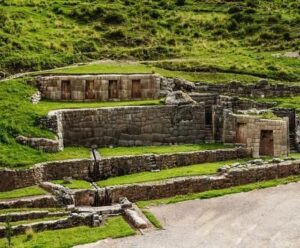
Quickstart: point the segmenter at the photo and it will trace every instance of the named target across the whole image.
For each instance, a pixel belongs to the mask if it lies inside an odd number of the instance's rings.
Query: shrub
[[[283,35],[283,39],[287,41],[291,41],[292,39],[292,38],[289,32],[285,32]]]
[[[179,6],[184,6],[185,4],[185,0],[176,0],[176,5]]]
[[[231,20],[233,21],[230,21],[227,27],[227,30],[230,31],[234,31],[238,29],[238,25],[239,26],[237,21],[235,20]]]
[[[230,8],[229,7],[228,12],[229,14],[233,14],[241,12],[242,10],[241,6],[234,6]]]
[[[266,40],[270,40],[276,38],[274,34],[269,32],[262,32],[259,37],[261,38],[259,39]]]
[[[267,21],[269,22],[267,23],[274,24],[279,22],[279,18],[276,16],[270,16]]]
[[[108,31],[105,35],[104,34],[105,38],[113,40],[120,40],[126,38],[126,36],[124,32],[122,31],[124,30],[119,29],[118,30]]]
[[[257,7],[259,2],[257,1],[259,0],[247,0],[246,2],[246,6],[254,8]]]
[[[121,24],[125,22],[125,17],[120,13],[115,13],[111,12],[113,13],[108,13],[104,18],[105,23],[110,24]]]
[[[151,18],[156,19],[157,19],[162,16],[160,14],[157,10],[154,9],[152,10],[151,10],[149,14]]]
[[[256,13],[256,10],[253,8],[248,8],[244,10],[244,13],[248,14],[252,14]]]
[[[251,35],[257,32],[261,29],[261,26],[257,24],[252,24],[248,25],[244,27],[245,33],[247,35]]]

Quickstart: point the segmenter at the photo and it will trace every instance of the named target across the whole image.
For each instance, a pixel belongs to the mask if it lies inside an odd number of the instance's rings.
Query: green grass
[[[208,199],[216,197],[220,197],[225,195],[237,193],[246,192],[258,189],[262,189],[276,186],[300,181],[300,176],[299,175],[295,176],[292,176],[284,178],[254,183],[238,186],[224,189],[205,191],[207,192],[196,193],[184,195],[180,195],[168,198],[154,200],[146,201],[142,201],[135,203],[142,209],[148,206],[167,204],[171,204],[180,202],[184,201],[200,199]]]
[[[0,209],[0,215],[10,214],[11,213],[21,213],[35,211],[41,211],[58,212],[65,212],[66,210],[62,208],[11,208],[7,209]]]
[[[226,145],[218,143],[214,143],[216,144],[192,144],[172,145],[150,146],[127,147],[102,148],[98,150],[100,154],[104,157],[131,155],[156,154],[167,154],[183,152],[190,152],[197,151],[212,150],[229,148],[233,148],[233,146],[231,145]]]
[[[189,72],[177,70],[177,71],[165,69],[153,66],[151,63],[137,63],[116,62],[114,63],[107,63],[89,64],[76,66],[72,67],[68,67],[52,70],[51,73],[56,74],[86,74],[109,73],[153,73],[153,72],[165,77],[174,77],[183,78],[190,81],[194,82],[198,82],[200,81],[210,83],[227,83],[233,80],[241,81],[247,83],[251,83],[256,82],[261,78],[255,76],[239,74],[230,73],[226,73],[194,72]]]
[[[37,163],[49,161],[54,161],[72,159],[79,159],[90,158],[90,151],[88,148],[72,147],[67,147],[62,151],[55,153],[47,153],[25,146],[18,144],[13,141],[8,144],[0,144],[0,167],[9,167],[17,169],[22,169],[27,167],[31,167],[33,165]],[[18,154],[18,156],[15,155]]]
[[[24,70],[37,70],[72,64],[72,63],[100,59],[160,60],[172,58],[193,60],[198,63],[186,63],[179,66],[181,61],[151,66],[178,71],[230,74],[258,77],[268,77],[283,80],[299,80],[299,60],[282,57],[274,57],[273,54],[296,50],[299,46],[299,4],[297,0],[283,1],[223,1],[217,0],[199,1],[193,0],[185,1],[184,6],[177,5],[175,1],[162,0],[158,1],[151,0],[129,1],[116,0],[112,2],[101,0],[97,1],[79,0],[68,1],[64,0],[55,1],[33,0],[3,0],[0,5],[1,24],[0,29],[0,71],[12,72]],[[135,72],[137,68],[133,65],[118,70]],[[148,68],[141,66],[138,71],[148,72]],[[78,73],[78,68],[69,68],[68,71]]]
[[[219,168],[223,166],[232,164],[236,162],[242,162],[247,159],[241,159],[239,160],[235,160],[215,162],[199,164],[168,169],[162,170],[158,172],[144,172],[132,174],[116,177],[109,178],[105,180],[98,181],[97,184],[101,187],[116,185],[132,184],[152,181],[156,181],[165,180],[171,178],[179,177],[192,176],[208,175],[215,174]]]
[[[126,223],[122,217],[111,217],[113,218],[108,218],[106,223],[102,226],[94,228],[87,227],[85,226],[66,229],[49,231],[46,231],[34,234],[32,239],[28,240],[25,235],[16,236],[12,238],[13,246],[15,248],[36,248],[40,247],[45,248],[70,248],[76,245],[84,244],[94,242],[102,239],[109,238],[117,238],[124,237],[135,234],[135,231]],[[6,243],[6,239],[0,239],[0,247],[5,247]]]
[[[255,99],[261,102],[275,102],[277,103],[277,107],[284,108],[295,108],[298,113],[300,112],[300,96],[296,96],[292,97],[277,97],[273,98]]]
[[[109,73],[126,73],[124,74],[131,73],[152,73],[154,69],[153,67],[138,63],[111,63],[106,63],[90,64],[84,65],[64,68],[52,70],[51,73],[58,74],[64,73],[69,74],[83,74],[104,73],[102,74]]]
[[[83,180],[71,180],[71,183],[64,183],[64,180],[55,180],[51,182],[54,182],[52,183],[63,185],[65,187],[72,189],[91,189],[92,187],[91,183],[88,182]]]
[[[133,106],[140,106],[157,105],[161,105],[160,100],[143,100],[139,101],[137,100],[135,101],[127,101],[105,102],[63,102],[45,101],[41,101],[39,104],[35,105],[35,111],[40,114],[45,115],[50,111],[52,110],[65,109],[70,109],[91,108],[95,108],[112,107]]]
[[[147,218],[153,225],[155,227],[158,229],[163,229],[163,228],[161,224],[157,219],[151,212],[144,209],[142,211],[143,213]]]
[[[13,222],[11,222],[9,223],[13,226],[16,226],[26,224],[28,224],[42,222],[57,220],[63,219],[65,217],[61,216],[51,216],[53,217],[48,217],[36,219],[25,220]],[[0,226],[4,226],[7,224],[4,222],[0,222]],[[67,217],[67,212],[66,215]]]
[[[46,194],[46,191],[37,186],[33,186],[29,187],[13,190],[12,191],[0,192],[0,200],[11,199],[19,198],[24,197],[35,196],[42,195]]]

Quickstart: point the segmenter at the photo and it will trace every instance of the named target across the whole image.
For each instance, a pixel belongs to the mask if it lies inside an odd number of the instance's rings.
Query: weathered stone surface
[[[148,227],[148,225],[146,221],[133,209],[126,209],[124,212],[126,217],[129,221],[129,222],[133,224],[133,226],[140,229],[144,229]]]
[[[53,196],[47,195],[42,195],[44,196],[29,197],[10,200],[4,200],[0,201],[0,209],[11,208],[56,208],[61,206],[57,200]]]
[[[35,232],[40,232],[48,230],[53,230],[69,228],[84,225],[93,226],[93,214],[89,213],[87,214],[72,214],[71,216],[57,220],[49,221],[43,221],[35,223],[30,224],[26,224],[14,226],[12,228],[12,235],[18,235],[23,234],[27,231],[25,230],[31,229]],[[5,227],[0,227],[0,236],[1,238],[5,237],[5,231],[6,231]]]
[[[87,101],[97,101],[120,100],[143,99],[157,99],[160,95],[160,76],[153,74],[104,74],[100,75],[58,75],[41,77],[37,77],[37,85],[41,93],[43,99],[60,100]],[[134,82],[137,83],[137,88],[134,87]],[[115,94],[110,95],[111,91]],[[110,89],[112,85],[114,89]],[[63,86],[64,83],[65,89]]]
[[[44,211],[37,211],[33,209],[32,211],[26,212],[19,212],[4,214],[0,215],[0,222],[5,222],[8,217],[10,221],[15,222],[25,220],[30,220],[43,218],[48,217],[54,217],[65,216],[66,214],[66,212],[50,212],[46,210]]]
[[[16,138],[16,141],[23,145],[26,145],[39,150],[46,152],[57,152],[63,149],[60,146],[60,144],[57,138],[55,140],[44,138],[29,138],[21,135]]]
[[[143,106],[127,107],[109,108],[93,109],[65,110],[57,111],[56,114],[62,114],[61,122],[62,126],[63,142],[65,146],[85,146],[90,147],[95,146],[131,146],[152,145],[182,143],[199,143],[205,141],[205,111],[204,104],[200,104],[176,106]]]
[[[300,86],[287,84],[271,84],[264,79],[261,79],[258,83],[254,84],[245,84],[234,81],[227,84],[217,84],[201,83],[203,82],[196,83],[196,92],[207,92],[232,95],[238,96],[259,97],[284,97],[300,95]]]
[[[31,97],[30,99],[33,104],[38,104],[41,99],[41,92],[40,91],[36,91]]]
[[[173,90],[177,91],[178,90],[188,91],[192,91],[196,88],[194,83],[180,78],[175,78],[173,79],[174,85],[174,86]]]
[[[195,102],[188,94],[181,91],[175,91],[168,94],[165,100],[165,104],[168,105],[181,105],[192,104],[196,104],[196,100]]]
[[[57,200],[62,206],[67,205],[73,205],[74,203],[73,195],[71,190],[61,185],[52,183],[50,182],[43,182],[40,184],[40,188],[41,187],[55,196]]]

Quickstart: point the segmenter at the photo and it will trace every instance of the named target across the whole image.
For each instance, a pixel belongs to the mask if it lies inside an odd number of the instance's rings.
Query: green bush
[[[184,6],[186,1],[184,0],[176,0],[176,5],[179,6]]]
[[[104,22],[108,24],[113,24],[115,25],[124,23],[126,19],[125,18],[121,13],[113,12],[112,13],[108,13],[104,18]]]
[[[231,14],[233,14],[238,13],[242,11],[242,7],[240,6],[232,6],[232,7],[228,9],[228,13]]]
[[[106,39],[118,41],[119,40],[126,38],[126,35],[123,30],[119,29],[115,30],[114,30],[106,32],[104,36]]]

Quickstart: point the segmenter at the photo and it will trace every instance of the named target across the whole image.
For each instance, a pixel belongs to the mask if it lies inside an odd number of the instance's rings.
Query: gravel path
[[[97,242],[97,243],[79,246],[81,248],[203,248],[252,248],[256,247],[263,248],[296,248],[300,247],[300,182],[287,185],[244,193],[243,193],[205,200],[197,200],[162,206],[152,207],[151,210],[161,222],[166,230],[149,232],[144,235],[140,235],[114,240],[110,239]]]

